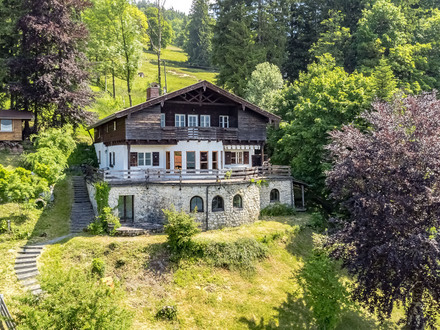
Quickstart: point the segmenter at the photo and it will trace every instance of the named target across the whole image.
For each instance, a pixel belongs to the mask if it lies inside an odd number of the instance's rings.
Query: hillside
[[[216,72],[188,67],[186,63],[187,57],[183,50],[173,46],[169,46],[168,48],[163,50],[162,59],[166,61],[166,73],[168,92],[174,91],[195,83],[201,80],[206,80],[214,83],[217,74]],[[116,78],[115,84],[116,88],[116,97],[114,100],[111,95],[112,89],[111,75],[107,75],[107,93],[105,90],[105,76],[98,77],[100,81],[97,85],[97,79],[94,77],[92,88],[96,95],[95,103],[91,106],[90,110],[98,113],[101,118],[120,110],[129,106],[126,81]],[[144,79],[137,74],[133,84],[132,99],[134,105],[144,102],[146,97],[146,88],[153,82],[157,82],[157,58],[155,54],[151,52],[144,52],[138,72],[144,74]],[[163,70],[162,72],[162,83],[164,84]]]

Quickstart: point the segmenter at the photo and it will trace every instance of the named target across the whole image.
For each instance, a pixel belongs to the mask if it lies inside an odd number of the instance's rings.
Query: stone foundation
[[[249,181],[213,183],[184,183],[180,184],[166,183],[148,183],[125,185],[112,185],[109,196],[109,206],[117,209],[119,196],[134,195],[134,225],[145,223],[163,224],[165,219],[162,210],[174,206],[177,211],[190,212],[190,200],[197,195],[203,199],[203,212],[196,213],[196,219],[204,230],[218,229],[225,227],[231,227],[253,222],[257,220],[261,209],[270,204],[270,193],[274,188],[279,191],[280,202],[293,206],[293,198],[292,181],[288,179],[272,179],[260,186]],[[219,196],[223,199],[224,211],[212,211],[212,201],[215,196]],[[242,208],[233,208],[233,197],[238,194],[242,197]],[[89,196],[96,211],[96,205],[94,187],[88,183]]]

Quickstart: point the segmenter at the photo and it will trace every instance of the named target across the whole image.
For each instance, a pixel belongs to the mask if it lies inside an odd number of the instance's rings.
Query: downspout
[[[207,185],[206,188],[206,232],[209,228],[208,224],[209,224],[208,220],[209,216],[209,206],[208,193],[209,185]]]

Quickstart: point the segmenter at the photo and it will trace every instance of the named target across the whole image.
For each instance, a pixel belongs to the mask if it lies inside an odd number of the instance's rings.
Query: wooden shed
[[[25,111],[7,110],[0,110],[0,141],[23,141],[23,122],[26,121],[32,120],[34,117],[32,112]]]

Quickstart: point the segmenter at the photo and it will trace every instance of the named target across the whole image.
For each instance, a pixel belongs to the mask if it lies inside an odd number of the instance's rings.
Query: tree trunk
[[[424,315],[423,294],[423,289],[416,286],[412,292],[412,301],[408,310],[407,315],[407,320],[406,322],[408,327],[412,330],[420,330],[425,329],[426,325],[426,319]]]
[[[112,67],[112,84],[113,94],[113,98],[115,98],[115,78],[114,67]]]

